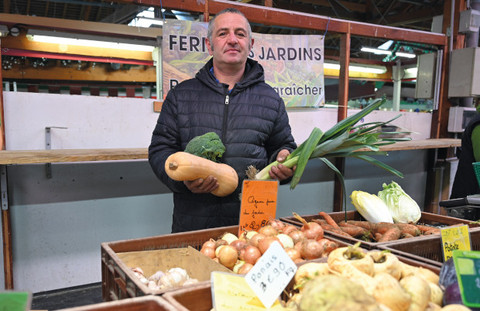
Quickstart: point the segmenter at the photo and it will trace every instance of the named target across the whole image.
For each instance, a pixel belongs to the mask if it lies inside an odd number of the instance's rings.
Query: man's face
[[[215,22],[211,43],[207,38],[207,45],[210,55],[213,55],[214,62],[219,65],[231,65],[244,64],[253,45],[253,39],[248,38],[248,33],[247,20],[241,15],[233,13],[225,13],[216,17]]]

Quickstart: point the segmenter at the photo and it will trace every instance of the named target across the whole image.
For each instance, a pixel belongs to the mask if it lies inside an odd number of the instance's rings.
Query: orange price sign
[[[244,180],[243,185],[242,192],[240,216],[239,229],[239,237],[245,231],[250,231],[252,230],[256,231],[267,224],[268,220],[275,219],[276,214],[278,187],[278,181]]]

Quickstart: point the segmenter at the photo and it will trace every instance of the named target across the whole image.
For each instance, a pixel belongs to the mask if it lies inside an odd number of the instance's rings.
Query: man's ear
[[[254,43],[254,38],[251,38],[251,41],[249,50],[253,49]]]
[[[205,40],[207,48],[209,52],[209,55],[213,55],[213,47],[210,42],[208,38],[205,39],[207,40]]]

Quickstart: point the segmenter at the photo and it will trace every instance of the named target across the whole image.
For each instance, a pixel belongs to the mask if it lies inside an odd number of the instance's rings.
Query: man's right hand
[[[192,181],[184,181],[184,183],[189,190],[193,193],[201,194],[202,193],[209,193],[213,191],[219,187],[219,186],[218,182],[216,178],[212,176],[209,176],[205,179],[200,178]]]

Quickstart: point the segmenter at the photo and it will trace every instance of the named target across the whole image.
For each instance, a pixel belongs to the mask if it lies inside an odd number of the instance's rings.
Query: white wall
[[[33,293],[97,282],[101,282],[100,261],[100,243],[170,233],[173,206],[171,192],[156,179],[146,161],[133,161],[74,163],[52,163],[52,178],[46,178],[44,164],[7,166],[8,188],[12,228],[14,283],[16,289],[29,291]],[[60,126],[68,129],[52,129],[52,148],[147,148],[158,114],[152,110],[152,101],[148,99],[114,98],[48,94],[4,92],[5,123],[7,150],[45,149],[45,126]],[[379,169],[355,160],[348,160],[346,164],[347,194],[354,190],[379,191],[383,182],[397,181],[419,203],[424,201],[427,153],[417,150],[396,152],[380,159],[402,171],[406,177],[400,180]],[[304,215],[333,210],[333,174],[319,161],[311,161],[298,187],[291,192],[288,185],[280,186],[277,217],[291,216],[293,211]],[[297,141],[303,141],[315,125],[325,131],[336,123],[336,109],[300,109],[289,111],[293,133]],[[431,115],[423,113],[408,113],[394,124],[419,132],[414,136],[419,139],[428,137]],[[368,118],[387,120],[398,113],[386,112],[373,112]],[[4,285],[4,276],[0,273],[0,282]],[[347,198],[348,210],[353,207]]]

